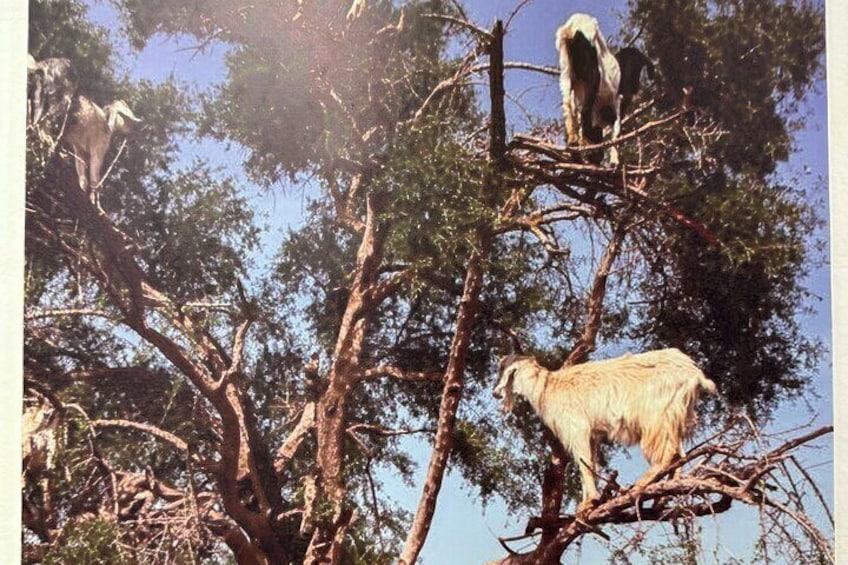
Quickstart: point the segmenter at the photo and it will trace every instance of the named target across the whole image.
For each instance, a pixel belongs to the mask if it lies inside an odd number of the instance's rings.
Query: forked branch
[[[512,553],[500,561],[501,565],[559,562],[562,553],[587,533],[595,533],[605,537],[604,526],[654,522],[672,522],[681,518],[717,515],[729,510],[734,502],[773,509],[771,519],[785,520],[780,527],[770,531],[794,538],[773,540],[801,550],[806,537],[806,552],[832,564],[834,557],[833,548],[828,538],[808,516],[799,499],[782,487],[785,478],[798,483],[798,478],[788,477],[789,467],[776,464],[794,458],[798,449],[832,432],[833,426],[825,426],[785,441],[779,447],[760,455],[750,453],[750,443],[731,437],[740,430],[728,428],[708,442],[694,450],[655,481],[641,489],[634,486],[623,488],[612,477],[593,506],[575,515],[569,514],[552,519],[531,518],[525,535],[501,539],[502,545],[533,536],[536,530],[542,529],[543,539],[534,550],[525,554]],[[801,473],[800,481],[812,481],[808,473]],[[677,475],[672,471],[686,467]]]

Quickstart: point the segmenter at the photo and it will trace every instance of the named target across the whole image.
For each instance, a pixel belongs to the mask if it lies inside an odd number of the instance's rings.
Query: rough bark
[[[317,447],[316,462],[317,485],[319,490],[319,499],[323,501],[325,510],[315,521],[316,527],[307,550],[306,563],[338,563],[341,558],[342,533],[348,528],[353,518],[350,510],[345,508],[346,491],[343,474],[344,443],[346,424],[346,406],[348,394],[361,372],[361,355],[363,341],[367,333],[371,313],[375,304],[369,300],[369,294],[377,284],[381,254],[381,240],[378,228],[379,212],[375,195],[369,194],[366,200],[366,221],[357,255],[348,301],[336,342],[333,362],[329,372],[327,386],[317,403],[315,421]]]
[[[743,440],[724,440],[733,430],[732,426],[721,432],[677,462],[653,483],[641,489],[634,487],[624,488],[617,484],[615,475],[608,477],[599,499],[593,506],[575,515],[531,519],[525,535],[500,541],[509,550],[508,542],[527,538],[536,527],[543,530],[541,541],[534,550],[523,554],[514,552],[496,563],[503,565],[560,564],[562,553],[586,534],[593,534],[609,539],[602,526],[654,522],[669,522],[685,517],[715,515],[729,510],[734,502],[757,506],[764,512],[769,511],[795,523],[808,539],[811,546],[826,562],[833,562],[833,549],[827,537],[811,521],[801,507],[802,502],[782,485],[794,483],[788,471],[781,463],[791,459],[794,450],[832,432],[832,426],[826,426],[785,441],[778,447],[754,457],[745,451],[750,434],[742,434]],[[787,543],[797,547],[797,542],[785,528],[773,528]],[[672,472],[692,463],[691,470],[676,476]],[[817,488],[806,475],[805,479],[813,489]]]

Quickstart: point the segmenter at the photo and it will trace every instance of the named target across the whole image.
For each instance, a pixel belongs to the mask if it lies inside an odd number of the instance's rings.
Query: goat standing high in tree
[[[41,121],[64,115],[70,108],[75,89],[71,61],[66,58],[49,58],[37,62],[32,55],[28,55],[27,72],[27,126],[36,125]]]
[[[515,393],[524,396],[574,459],[580,470],[582,483],[582,499],[578,512],[597,496],[595,481],[598,447],[604,439],[627,447],[639,442],[651,468],[635,483],[638,489],[653,481],[678,457],[683,455],[682,443],[692,430],[696,419],[696,404],[701,391],[716,394],[716,387],[688,356],[676,349],[666,349],[564,367],[556,371],[547,371],[532,358],[511,355],[501,360],[494,395],[503,399],[503,409],[508,412],[512,410]]]
[[[612,125],[612,139],[617,138],[620,132],[619,105],[620,101],[618,93],[621,74],[618,62],[607,46],[596,19],[585,14],[574,14],[556,32],[556,45],[560,62],[560,86],[562,93],[567,142],[573,144],[586,140],[592,143],[602,142],[604,125]],[[618,155],[613,146],[609,158],[613,165],[618,164]]]
[[[126,133],[130,131],[130,122],[141,122],[123,100],[118,100],[102,108],[83,96],[79,96],[75,101],[62,140],[65,147],[72,155],[80,188],[89,194],[93,202],[98,203],[98,191],[101,181],[101,170],[105,156],[109,148],[113,132]]]
[[[652,62],[636,48],[626,47],[613,56],[594,17],[578,13],[571,16],[556,32],[556,43],[560,64],[560,86],[563,98],[563,108],[567,143],[581,145],[585,140],[592,144],[603,142],[604,127],[611,126],[611,140],[617,139],[620,133],[622,119],[639,89],[642,69],[645,68],[649,78],[654,79],[654,68]],[[610,149],[610,164],[616,166],[619,161],[617,149],[613,145]]]

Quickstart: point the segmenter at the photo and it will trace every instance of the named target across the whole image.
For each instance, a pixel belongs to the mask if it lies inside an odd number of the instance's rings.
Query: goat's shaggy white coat
[[[504,411],[512,410],[515,393],[524,396],[578,464],[582,479],[583,505],[597,495],[595,480],[598,447],[601,441],[606,440],[626,446],[639,443],[651,468],[636,482],[637,488],[650,483],[679,456],[683,455],[682,443],[691,431],[696,419],[695,409],[700,390],[713,394],[717,389],[688,356],[676,349],[666,349],[601,361],[590,362],[549,371],[540,366],[533,358],[510,356],[501,361],[499,380],[494,391],[496,397],[503,398]]]
[[[57,116],[63,116],[68,110],[71,104],[75,86],[71,78],[72,68],[70,60],[66,58],[49,58],[37,62],[32,55],[28,55],[27,74],[27,92],[28,120],[27,125],[33,125],[44,119],[51,119]]]
[[[568,144],[583,143],[583,129],[588,124],[582,124],[581,110],[586,107],[591,113],[591,127],[603,128],[606,124],[601,111],[606,108],[615,113],[615,119],[612,125],[612,139],[616,139],[620,132],[620,98],[618,94],[621,73],[618,62],[608,47],[599,27],[597,19],[585,14],[575,13],[556,31],[555,44],[559,54],[560,70],[560,86],[563,98],[563,107]],[[578,34],[582,34],[595,51],[597,58],[597,72],[599,76],[597,91],[593,98],[590,83],[598,78],[580,76],[569,57],[568,45],[575,40]],[[615,147],[610,148],[610,160],[613,165],[618,164],[618,154]],[[595,143],[601,140],[590,140]]]
[[[42,401],[25,407],[22,417],[22,431],[21,435],[22,445],[22,484],[26,475],[39,479],[46,471],[54,470],[56,458],[62,442],[61,431],[61,418],[57,412],[49,403]]]

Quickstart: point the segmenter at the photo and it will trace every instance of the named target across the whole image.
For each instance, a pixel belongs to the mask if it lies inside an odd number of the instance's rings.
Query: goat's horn
[[[129,107],[123,100],[119,100],[110,105],[109,111],[115,114],[119,114],[127,118],[132,121],[141,123],[142,119],[136,116]]]
[[[120,114],[134,122],[142,122],[143,120],[135,115],[129,108],[125,107],[118,110]]]

